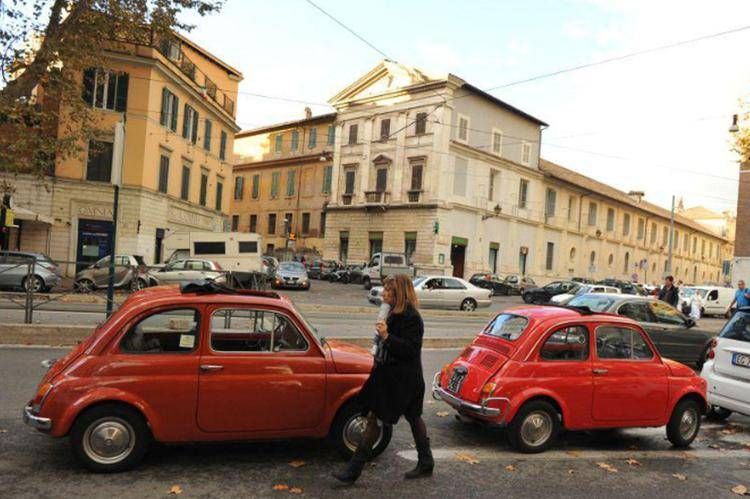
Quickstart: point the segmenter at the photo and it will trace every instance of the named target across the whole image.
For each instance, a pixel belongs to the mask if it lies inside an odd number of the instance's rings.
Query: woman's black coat
[[[387,424],[395,424],[402,414],[408,418],[421,416],[425,387],[422,370],[421,357],[422,338],[424,331],[423,321],[418,311],[410,306],[401,314],[391,313],[387,320],[388,336],[384,343],[385,359],[384,363],[375,363],[369,378],[365,383],[359,395],[359,401],[363,407],[363,414],[372,411],[382,421]]]

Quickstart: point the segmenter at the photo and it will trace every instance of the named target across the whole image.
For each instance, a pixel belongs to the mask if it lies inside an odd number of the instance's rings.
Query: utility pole
[[[10,209],[11,197],[10,193],[3,194],[0,206],[0,249],[6,252],[9,248],[10,232],[8,226],[7,228]]]
[[[113,202],[113,225],[111,251],[109,265],[109,269],[107,293],[106,316],[108,317],[112,316],[114,297],[115,263],[116,257],[116,248],[119,196],[119,191],[122,180],[123,157],[124,153],[125,127],[124,117],[122,122],[118,122],[115,126],[115,138],[113,146],[111,177],[114,191]]]
[[[671,275],[672,269],[673,246],[674,230],[675,204],[675,194],[672,197],[671,209],[670,222],[670,227],[668,243],[668,250],[667,273]]]

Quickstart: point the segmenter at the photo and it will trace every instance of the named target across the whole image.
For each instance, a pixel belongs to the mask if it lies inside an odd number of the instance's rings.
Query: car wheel
[[[531,295],[527,294],[528,293],[523,293],[522,296],[523,301],[526,303],[532,303],[532,299]]]
[[[350,280],[351,279],[347,276],[343,276],[341,279],[341,282],[344,284],[349,284]]]
[[[45,289],[45,285],[43,279],[38,276],[34,275],[32,276],[28,276],[23,278],[22,283],[22,287],[24,291],[30,291],[33,293],[37,293],[41,292]]]
[[[706,418],[712,421],[719,422],[726,420],[733,412],[729,410],[715,405],[710,407],[710,409],[706,415]]]
[[[673,446],[680,448],[688,447],[696,437],[700,428],[701,420],[701,412],[697,402],[690,399],[684,399],[678,403],[674,410],[667,426],[667,437]]]
[[[541,453],[553,444],[560,430],[560,416],[555,407],[543,400],[537,400],[526,403],[521,407],[508,428],[508,437],[511,445],[515,450],[525,453]]]
[[[133,280],[132,279],[130,287],[132,292],[135,292],[144,289],[148,287],[147,283],[144,279],[140,278],[138,278]]]
[[[145,455],[151,442],[151,435],[144,417],[133,408],[118,404],[105,404],[86,411],[77,418],[70,432],[70,437],[73,453],[77,460],[89,469],[96,472],[118,472],[131,469],[137,465]]]
[[[363,285],[365,290],[370,290],[372,287],[371,281],[370,281],[369,277],[365,277],[364,279],[363,277]]]
[[[77,292],[82,293],[90,293],[95,290],[95,286],[94,282],[88,279],[81,279],[75,283],[75,288]]]
[[[473,299],[471,298],[467,298],[462,301],[462,302],[460,307],[462,311],[470,312],[476,310],[477,306],[477,302]]]
[[[366,426],[366,419],[362,414],[362,410],[355,403],[348,403],[338,413],[332,425],[329,437],[337,452],[345,459],[349,460],[354,453],[359,443]],[[379,455],[387,448],[392,436],[392,426],[383,424],[379,422],[380,428],[380,432],[373,446],[371,457],[375,457]]]

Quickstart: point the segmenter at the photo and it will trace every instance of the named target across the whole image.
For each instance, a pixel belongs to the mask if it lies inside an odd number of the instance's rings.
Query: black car
[[[474,285],[482,288],[492,290],[494,295],[501,295],[505,296],[516,295],[522,295],[525,290],[536,288],[536,285],[530,277],[523,277],[516,275],[510,275],[502,279],[497,275],[489,273],[478,273],[471,276],[469,282]]]
[[[330,276],[331,272],[337,270],[339,267],[337,262],[333,260],[317,260],[307,265],[308,277],[312,279],[330,280]]]
[[[552,297],[561,294],[568,293],[573,294],[581,286],[580,283],[569,281],[555,281],[542,287],[524,291],[522,297],[525,303],[541,304],[548,303]]]
[[[614,279],[605,279],[595,283],[598,284],[616,287],[621,290],[622,294],[637,295],[646,295],[647,293],[644,288],[640,285],[636,283]]]
[[[335,281],[345,284],[362,284],[363,280],[363,272],[364,264],[351,264],[333,273]]]

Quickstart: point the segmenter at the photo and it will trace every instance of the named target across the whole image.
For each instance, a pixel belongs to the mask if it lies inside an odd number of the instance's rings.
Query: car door
[[[125,255],[117,255],[115,258],[115,276],[114,281],[116,287],[121,287],[127,285],[134,276],[137,271],[136,270],[135,262],[131,262],[130,257]],[[106,280],[105,282],[108,282],[109,274],[109,269],[107,269]]]
[[[321,423],[325,409],[326,363],[323,354],[301,323],[284,311],[234,306],[213,306],[208,326],[207,337],[201,356],[199,382],[198,427],[205,432],[253,433],[258,432],[282,432],[313,428]]]
[[[726,310],[726,306],[722,307],[719,301],[719,289],[712,289],[707,292],[704,302],[704,314],[710,315],[713,314],[719,314],[723,315]]]
[[[662,328],[660,332],[660,342],[658,347],[663,356],[680,362],[693,364],[699,359],[712,335],[693,326],[684,315],[666,303],[659,301],[652,301],[649,305],[658,325]]]
[[[459,308],[462,302],[468,295],[466,286],[458,280],[453,278],[443,278],[442,303],[443,306],[451,308]]]
[[[180,278],[180,282],[188,282],[202,279],[205,277],[204,266],[204,262],[200,260],[185,260],[185,267]]]
[[[642,333],[636,327],[618,324],[603,324],[595,328],[595,354],[592,365],[593,385],[592,419],[597,423],[603,425],[627,426],[636,421],[662,421],[667,408],[668,392],[667,368],[652,350]]]
[[[442,278],[429,278],[423,283],[418,291],[418,297],[422,305],[426,307],[438,307],[442,305],[442,295],[443,289]]]
[[[171,284],[180,282],[183,278],[185,267],[185,260],[179,260],[169,264],[157,273],[157,278],[161,284]]]
[[[663,357],[669,357],[664,349],[663,343],[665,339],[666,328],[657,322],[648,301],[644,300],[638,300],[636,301],[627,301],[619,305],[615,313],[631,319],[639,323],[646,331],[659,352]]]

